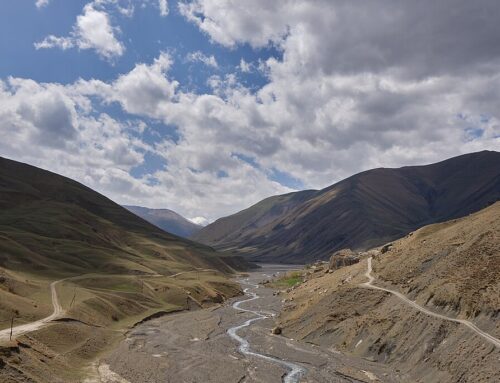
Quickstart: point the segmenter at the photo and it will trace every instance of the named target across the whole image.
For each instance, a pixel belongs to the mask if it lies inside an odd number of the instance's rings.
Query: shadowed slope
[[[62,275],[86,272],[124,272],[145,273],[168,272],[168,265],[206,267],[210,267],[224,271],[232,271],[211,248],[167,233],[133,214],[107,198],[72,180],[28,165],[5,159],[0,159],[0,236],[0,266],[13,270],[30,271],[34,273],[50,273],[54,275]]]
[[[186,238],[190,237],[200,230],[202,226],[195,224],[173,211],[168,209],[153,209],[137,206],[128,206],[124,205],[125,208],[133,213],[165,231]]]
[[[333,251],[343,248],[364,249],[390,241],[424,225],[463,216],[481,209],[500,199],[500,153],[484,151],[453,158],[436,164],[389,169],[383,168],[365,171],[319,191],[307,191],[269,198],[235,215],[220,219],[197,233],[194,238],[217,248],[236,250],[254,260],[304,263],[321,258],[326,259]],[[287,209],[282,208],[284,199]]]

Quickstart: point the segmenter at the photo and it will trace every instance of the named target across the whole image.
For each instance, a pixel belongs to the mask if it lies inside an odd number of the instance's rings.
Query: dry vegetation
[[[222,257],[210,248],[166,233],[129,212],[101,195],[69,179],[26,165],[0,158],[0,296],[0,329],[8,328],[13,314],[17,325],[34,321],[48,316],[53,310],[49,286],[54,280],[64,280],[57,284],[57,292],[65,313],[55,322],[39,330],[20,336],[13,342],[0,345],[0,381],[17,382],[79,382],[92,361],[123,336],[124,332],[136,323],[148,317],[180,310],[197,308],[222,302],[226,298],[241,293],[238,285],[226,278],[237,267],[246,265],[242,260],[232,257]]]
[[[462,325],[430,317],[412,308],[390,294],[365,288],[359,284],[366,282],[366,261],[328,273],[311,273],[305,282],[285,296],[286,306],[280,320],[285,335],[336,348],[348,353],[391,364],[407,374],[409,382],[490,382],[500,380],[499,358],[500,350]],[[500,337],[499,305],[500,293],[500,201],[492,206],[465,218],[425,227],[394,243],[388,252],[377,255],[373,261],[375,284],[397,290],[432,310],[453,317],[467,318],[492,335]]]

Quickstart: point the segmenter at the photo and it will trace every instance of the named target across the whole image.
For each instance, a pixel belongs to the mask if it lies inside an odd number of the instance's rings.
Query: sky
[[[73,178],[122,204],[171,209],[202,225],[245,208],[269,196],[309,188],[320,189],[358,172],[377,167],[396,167],[436,162],[456,155],[483,150],[500,150],[500,5],[497,0],[426,0],[409,2],[392,0],[357,2],[345,0],[185,0],[23,0],[0,2],[0,156],[28,163]]]

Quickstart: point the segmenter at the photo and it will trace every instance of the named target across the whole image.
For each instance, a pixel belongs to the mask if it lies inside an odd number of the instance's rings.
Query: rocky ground
[[[270,278],[279,269],[268,267],[257,272],[250,273],[248,279],[242,282],[244,287],[249,287],[246,297],[237,298],[217,308],[174,314],[146,322],[132,330],[118,348],[100,362],[100,370],[104,372],[97,381],[106,382],[154,383],[159,382],[267,382],[370,382],[375,381],[394,382],[407,381],[407,377],[392,371],[389,367],[362,358],[345,356],[332,345],[319,346],[272,334],[272,329],[275,325],[274,317],[282,307],[282,297],[274,294],[275,290],[261,286],[257,288],[250,285]],[[239,344],[227,334],[227,330],[243,323],[257,315],[232,308],[234,302],[247,299],[251,292],[258,294],[259,298],[241,305],[241,309],[249,309],[262,313],[268,317],[238,331],[238,335],[249,341],[250,350],[261,356],[244,356],[238,349]],[[263,359],[262,355],[296,363],[307,370],[298,380],[286,380],[287,369],[277,363]]]
[[[343,352],[387,364],[411,377],[414,382],[500,382],[500,349],[462,324],[434,317],[416,309],[396,296],[387,292],[370,289],[365,286],[368,258],[373,256],[373,284],[398,292],[421,307],[446,317],[467,320],[494,337],[500,338],[499,301],[500,279],[500,202],[482,211],[462,219],[425,227],[377,251],[358,255],[359,263],[333,270],[325,263],[307,271],[306,281],[286,294],[286,303],[279,321],[285,335],[322,346],[333,345]]]

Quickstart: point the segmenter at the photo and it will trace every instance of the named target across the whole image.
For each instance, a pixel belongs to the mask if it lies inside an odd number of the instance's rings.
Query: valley
[[[3,0],[0,9],[0,383],[500,383],[500,0],[442,0],[438,1],[254,0]]]
[[[101,195],[69,179],[26,165],[0,158],[0,266],[0,383],[57,383],[258,382],[310,383],[317,382],[428,382],[432,383],[491,382],[500,378],[496,362],[500,359],[499,288],[500,202],[488,202],[497,198],[496,173],[487,171],[480,198],[466,196],[472,206],[484,208],[465,216],[421,227],[393,241],[363,250],[342,249],[305,265],[253,264],[254,256],[239,249],[216,251],[211,247],[165,232]],[[273,202],[258,219],[271,222],[285,212],[300,208],[291,206],[310,197],[311,190],[296,195],[278,196],[279,208]],[[250,220],[256,218],[254,206],[240,214]],[[230,229],[236,228],[234,217],[228,217]],[[330,255],[330,262],[320,261]],[[299,259],[308,262],[309,255]]]
[[[258,283],[268,280],[275,274],[282,275],[292,268],[279,265],[262,265],[263,269],[249,273],[239,280],[247,296],[233,299],[221,306],[210,309],[174,314],[147,322],[131,330],[117,348],[101,362],[126,382],[222,382],[285,382],[289,383],[308,382],[370,382],[378,380],[386,382],[398,382],[405,377],[380,363],[374,363],[358,357],[347,356],[339,352],[333,345],[324,347],[302,342],[272,334],[271,330],[283,304],[275,291]],[[116,381],[111,378],[102,382],[109,383]]]

